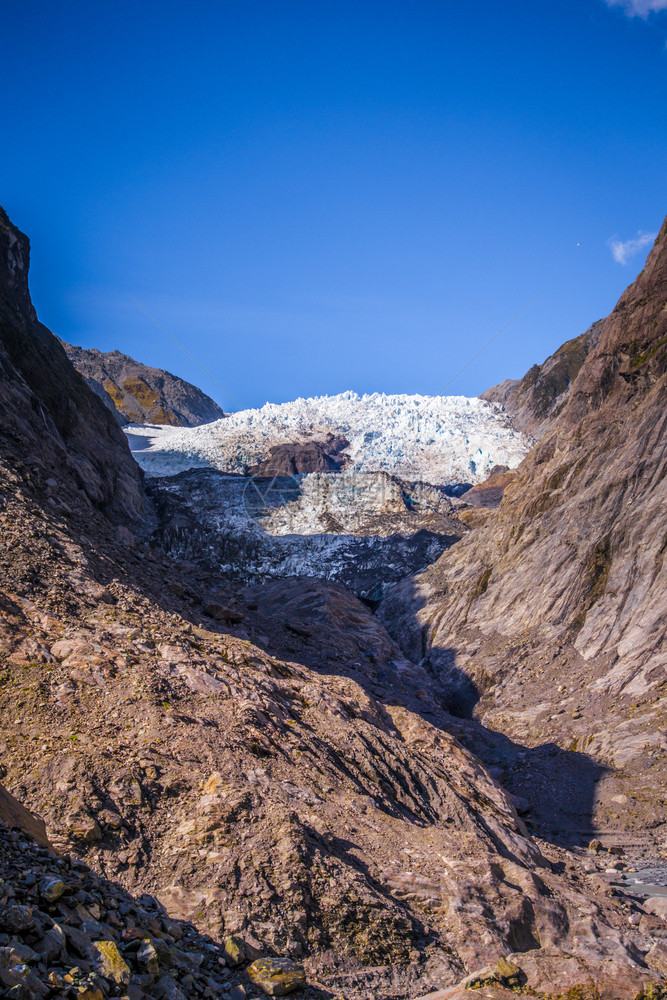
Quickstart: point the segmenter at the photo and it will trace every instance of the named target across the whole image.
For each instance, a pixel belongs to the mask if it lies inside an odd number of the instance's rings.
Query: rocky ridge
[[[551,356],[540,365],[536,364],[519,380],[508,379],[480,394],[481,399],[501,405],[511,417],[513,423],[519,430],[535,439],[541,438],[565,406],[574,382],[591,350],[596,346],[605,320],[599,320],[580,336],[566,342]]]
[[[27,480],[43,473],[42,486],[55,496],[62,480],[75,483],[79,502],[91,504],[118,519],[136,520],[141,516],[143,505],[142,476],[131,456],[124,436],[111,415],[72,367],[58,341],[38,320],[28,291],[29,243],[28,238],[11,224],[4,211],[0,208],[0,394],[1,458],[4,463],[20,462]]]
[[[121,425],[133,423],[190,427],[224,418],[223,410],[200,389],[167,371],[147,366],[118,351],[102,352],[96,349],[86,349],[60,341],[69,359],[91,388],[114,414]]]
[[[176,561],[143,543],[136,522],[116,523],[112,492],[104,509],[80,490],[75,468],[62,463],[57,492],[48,484],[54,455],[46,449],[27,456],[2,426],[0,589],[0,749],[10,791],[44,817],[53,842],[128,889],[157,896],[171,920],[184,919],[226,946],[230,959],[244,966],[257,956],[302,962],[312,997],[403,998],[456,983],[483,965],[510,956],[535,996],[581,986],[606,1000],[632,998],[663,968],[662,919],[644,908],[638,896],[617,897],[599,875],[601,866],[529,833],[510,794],[466,743],[530,766],[537,756],[447,711],[447,692],[423,666],[408,659],[370,611],[342,587],[305,579],[244,587],[194,564]],[[119,911],[120,935],[132,922],[156,940],[166,929],[159,906],[153,931],[136,904],[100,888],[105,902],[93,920],[115,927],[108,914]],[[131,980],[141,973],[120,953],[131,974],[129,984],[101,976],[91,985],[105,996],[169,997],[159,979]],[[89,389],[78,379],[75,400],[90,400]],[[27,983],[17,984],[20,996],[40,994]],[[24,861],[10,879],[21,879],[30,866]],[[101,447],[116,439],[113,421]],[[5,256],[0,267],[11,272],[13,257]],[[101,941],[119,942],[102,927]],[[10,400],[18,374],[7,380]],[[38,914],[40,932],[52,926]],[[30,853],[19,835],[21,856]]]
[[[542,439],[520,465],[497,510],[477,511],[476,529],[415,579],[398,584],[381,608],[380,615],[405,652],[452,689],[459,689],[464,706],[486,725],[533,747],[549,742],[578,756],[582,771],[591,766],[599,771],[594,790],[562,825],[585,837],[587,829],[666,833],[665,667],[667,663],[664,629],[667,530],[665,422],[667,383],[667,228],[664,224],[644,269],[600,328],[563,407]]]

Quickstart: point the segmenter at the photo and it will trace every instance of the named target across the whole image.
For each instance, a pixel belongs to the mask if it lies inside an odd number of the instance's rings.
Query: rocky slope
[[[109,995],[138,996],[148,987],[154,995],[179,1000],[229,996],[240,976],[229,967],[233,964],[223,946],[197,933],[193,925],[170,919],[158,901],[146,894],[137,900],[119,886],[95,874],[74,855],[59,857],[42,832],[43,826],[0,786],[0,987],[3,996],[20,998],[51,997],[100,1000]]]
[[[660,974],[654,960],[660,918],[644,914],[634,898],[617,904],[602,881],[584,878],[577,857],[529,837],[508,795],[457,737],[457,723],[442,709],[426,672],[407,661],[373,616],[346,591],[306,580],[221,593],[220,579],[165,561],[159,554],[119,549],[110,532],[50,521],[10,489],[4,533],[14,552],[3,556],[1,750],[11,791],[42,813],[57,847],[70,850],[130,890],[158,896],[172,918],[190,920],[217,940],[234,938],[240,959],[272,954],[304,962],[315,995],[408,997],[454,982],[490,961],[514,951],[535,989],[556,981],[598,982],[603,998],[633,997],[643,982]],[[63,553],[76,589],[59,576],[54,551]],[[28,535],[17,558],[17,514]],[[159,995],[144,984],[134,997]]]
[[[574,988],[608,1000],[631,998],[664,968],[663,920],[642,905],[640,892],[620,898],[606,884],[601,863],[530,836],[510,795],[465,743],[529,774],[548,775],[539,754],[448,713],[445,690],[405,655],[367,608],[341,586],[305,579],[241,586],[194,564],[176,561],[140,542],[139,529],[117,524],[81,495],[74,458],[52,451],[59,466],[58,489],[50,493],[17,457],[20,427],[2,444],[0,491],[0,748],[9,790],[44,817],[52,841],[130,891],[151,893],[166,907],[169,920],[187,919],[225,945],[225,961],[246,964],[258,955],[297,959],[307,968],[309,998],[405,998],[453,984],[487,963],[514,954],[514,965],[497,967],[496,996],[512,981],[543,997]],[[96,882],[74,863],[60,869],[69,894],[83,892],[81,913],[66,901],[46,910],[25,875],[55,876],[49,861],[21,839],[3,853],[3,970],[17,970],[16,955],[41,978],[40,961],[16,949],[48,938],[64,968],[78,930],[97,948],[75,962],[83,977],[68,971],[78,996],[179,998],[164,976],[159,942],[178,937],[162,910]],[[208,962],[206,940],[184,930],[183,961],[193,979],[186,996],[243,996],[207,981],[221,977]],[[12,891],[31,912],[36,936],[14,942],[7,924]],[[113,943],[131,976],[106,976],[94,962],[114,954]],[[98,443],[120,465],[115,424],[109,419]],[[158,954],[155,968],[149,946],[134,951],[124,933],[134,926]],[[24,386],[16,370],[2,383],[3,403]],[[14,996],[42,995],[27,971]],[[15,257],[4,256],[0,269],[11,274]],[[64,995],[58,978],[48,985],[51,995]]]
[[[520,431],[537,439],[541,438],[555,418],[565,406],[573,384],[590,351],[596,346],[605,321],[601,320],[595,323],[583,334],[563,344],[556,352],[540,365],[536,364],[519,380],[506,380],[482,393],[480,398],[503,406],[510,415],[513,423]]]
[[[93,390],[113,412],[121,425],[132,423],[191,427],[220,419],[225,415],[219,406],[197,387],[166,371],[147,366],[118,351],[102,352],[96,349],[86,349],[60,341],[71,362]]]
[[[665,838],[667,789],[665,710],[667,651],[663,621],[667,604],[667,455],[665,431],[667,384],[667,224],[663,226],[643,271],[599,330],[562,409],[543,438],[521,464],[498,509],[478,512],[477,528],[416,579],[400,583],[381,608],[381,617],[407,653],[461,694],[461,711],[471,711],[487,726],[534,746],[548,742],[575,754],[581,765],[598,769],[595,792],[572,801],[568,816],[560,819],[561,833],[584,836],[591,827],[625,832],[653,830],[658,840]],[[558,817],[549,818],[552,829],[559,824]]]
[[[407,480],[420,480],[434,484],[480,482],[497,463],[515,468],[528,451],[532,440],[513,428],[501,407],[475,398],[372,394],[361,396],[349,391],[338,395],[295,400],[284,404],[267,404],[260,409],[240,411],[208,426],[186,430],[128,428],[133,451],[138,462],[150,476],[167,476],[192,468],[213,468],[227,473],[265,475],[290,473],[286,463],[295,460],[294,472],[306,473],[344,468],[349,472],[388,472]]]

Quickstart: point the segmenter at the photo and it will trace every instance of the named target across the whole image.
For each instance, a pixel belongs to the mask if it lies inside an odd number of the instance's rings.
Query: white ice
[[[350,391],[338,395],[296,400],[233,413],[218,421],[192,428],[182,428],[130,425],[126,430],[135,458],[150,476],[168,476],[190,468],[208,467],[231,473],[242,473],[265,458],[274,445],[322,440],[330,434],[342,435],[350,442],[348,471],[370,472],[387,471],[406,479],[440,484],[482,481],[495,464],[516,467],[534,442],[513,428],[503,408],[476,398],[455,396],[389,395],[378,393],[360,396]]]

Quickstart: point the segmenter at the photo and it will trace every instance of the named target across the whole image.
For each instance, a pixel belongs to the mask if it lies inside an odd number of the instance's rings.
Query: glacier
[[[249,584],[297,576],[325,579],[343,584],[360,598],[372,602],[380,600],[387,587],[436,560],[446,548],[458,541],[465,529],[455,515],[462,501],[447,495],[446,488],[401,480],[386,473],[320,473],[268,478],[245,477],[202,468],[186,470],[171,477],[150,478],[148,490],[159,519],[152,543],[175,558],[202,565],[228,579]]]
[[[273,447],[322,440],[332,435],[345,437],[349,443],[344,453],[346,472],[387,472],[404,478],[434,484],[483,481],[495,464],[516,468],[533,444],[532,439],[515,429],[502,406],[473,397],[371,393],[362,395],[349,391],[337,395],[303,398],[282,404],[268,403],[260,408],[238,411],[212,423],[188,429],[149,425],[131,425],[125,428],[134,457],[149,476],[166,477],[189,469],[204,468],[242,475],[264,460]]]

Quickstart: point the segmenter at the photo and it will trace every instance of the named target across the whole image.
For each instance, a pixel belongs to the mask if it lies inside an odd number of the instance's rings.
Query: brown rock
[[[305,971],[302,966],[288,959],[261,958],[255,961],[247,968],[247,973],[252,982],[270,996],[281,996],[286,995],[306,985]]]
[[[166,371],[147,366],[118,351],[101,352],[96,349],[87,350],[61,341],[68,358],[96,394],[114,414],[119,423],[158,424],[177,426],[194,426],[223,418],[225,413],[213,400],[195,386]]]

